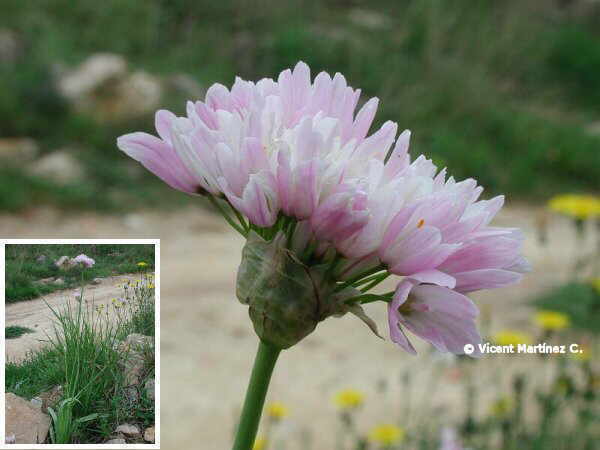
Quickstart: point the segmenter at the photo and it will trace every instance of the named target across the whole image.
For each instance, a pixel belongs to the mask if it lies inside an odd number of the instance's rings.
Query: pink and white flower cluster
[[[187,117],[177,117],[166,110],[156,113],[157,137],[144,133],[133,133],[118,138],[118,147],[176,189],[192,194],[206,194],[223,198],[257,227],[266,228],[273,226],[281,214],[296,219],[294,242],[315,242],[320,253],[333,248],[346,259],[340,279],[346,279],[382,266],[392,274],[403,277],[388,305],[390,333],[393,340],[411,353],[415,350],[403,332],[403,327],[430,342],[441,351],[463,353],[464,344],[477,344],[480,340],[475,323],[477,308],[465,294],[476,290],[502,287],[519,281],[528,264],[521,255],[522,236],[517,229],[490,227],[490,222],[503,205],[503,196],[478,201],[483,189],[472,179],[457,182],[422,155],[411,162],[408,152],[410,132],[404,131],[397,138],[397,125],[389,120],[369,136],[379,99],[371,98],[356,112],[360,91],[348,86],[343,76],[319,73],[312,82],[307,64],[298,63],[294,69],[282,71],[277,80],[263,79],[255,83],[236,78],[231,90],[220,84],[213,85],[208,91],[204,102],[187,102]]]
[[[71,260],[73,264],[80,264],[86,268],[90,268],[95,264],[95,260],[92,258],[84,254],[80,254]]]

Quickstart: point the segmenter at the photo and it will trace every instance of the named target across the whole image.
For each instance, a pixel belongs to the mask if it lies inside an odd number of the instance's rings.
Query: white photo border
[[[154,444],[6,444],[5,429],[5,395],[1,395],[0,404],[0,449],[79,449],[160,449],[160,387],[161,383],[160,366],[160,285],[161,281],[160,270],[160,239],[0,239],[0,259],[2,266],[0,284],[0,290],[2,297],[2,301],[0,305],[0,314],[2,322],[1,332],[0,359],[3,368],[0,372],[0,382],[5,393],[5,367],[6,363],[5,344],[5,245],[24,244],[133,244],[153,244],[155,252],[155,354],[155,425],[156,431]]]

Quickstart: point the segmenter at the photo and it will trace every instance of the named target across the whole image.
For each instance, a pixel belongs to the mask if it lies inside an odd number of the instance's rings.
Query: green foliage
[[[29,354],[25,360],[17,364],[9,361],[5,366],[6,391],[26,398],[30,398],[57,385],[63,386],[63,398],[55,409],[47,409],[52,418],[51,443],[103,443],[114,431],[117,425],[126,422],[139,424],[145,427],[154,424],[154,402],[148,398],[142,386],[147,378],[154,377],[154,351],[150,348],[143,349],[144,360],[146,365],[144,379],[138,388],[139,401],[133,403],[126,393],[121,360],[124,356],[118,348],[119,342],[134,331],[154,336],[154,322],[150,325],[150,316],[154,321],[154,297],[150,295],[150,287],[132,289],[123,295],[128,304],[126,313],[118,316],[114,322],[104,320],[100,313],[83,302],[60,310],[50,308],[55,318],[55,327],[48,337],[49,344],[38,351]]]
[[[552,310],[567,314],[575,327],[587,330],[596,333],[600,333],[600,295],[590,284],[573,282],[552,290],[535,299],[534,303],[538,308]]]
[[[597,75],[600,70],[600,36],[596,36],[580,26],[567,26],[557,31],[553,40],[554,44],[549,56],[548,62],[551,69],[551,73],[555,79],[565,84],[571,93],[575,95],[574,101],[600,112],[600,80]]]
[[[97,277],[105,277],[125,273],[139,272],[138,262],[145,261],[150,269],[154,267],[154,245],[122,244],[113,245],[109,244],[12,244],[6,246],[6,271],[5,282],[6,302],[10,303],[37,297],[55,290],[78,286]],[[74,257],[83,253],[95,260],[95,265],[90,268],[82,269],[76,268],[66,271],[58,269],[53,262],[63,255]],[[59,276],[64,280],[65,284],[60,286],[37,283],[40,279]],[[37,262],[37,258],[42,255],[46,257],[43,262]]]
[[[71,443],[73,438],[77,432],[78,428],[83,424],[90,421],[96,420],[100,415],[96,413],[74,419],[73,416],[73,404],[77,402],[75,396],[62,400],[59,404],[56,412],[52,407],[48,407],[48,412],[52,419],[52,425],[50,429],[50,440],[52,444],[67,444]]]
[[[35,331],[31,329],[26,327],[16,326],[7,326],[9,327],[5,327],[5,338],[8,339],[12,339],[17,338],[27,333],[32,333]]]
[[[6,392],[12,392],[22,397],[31,398],[41,392],[47,391],[54,386],[63,384],[64,378],[64,367],[61,361],[59,353],[53,349],[48,347],[44,347],[38,351],[28,354],[26,359],[17,364],[8,360],[5,367],[5,376]]]
[[[74,112],[55,89],[57,66],[73,66],[95,52],[114,52],[125,56],[133,69],[144,69],[156,74],[188,73],[205,85],[214,82],[230,84],[236,74],[252,79],[271,75],[304,59],[314,70],[340,71],[367,96],[379,96],[382,100],[378,123],[390,119],[414,131],[413,154],[425,153],[445,162],[456,176],[479,178],[491,194],[502,192],[523,197],[544,197],[567,190],[597,190],[593,174],[599,171],[598,138],[586,135],[585,126],[600,119],[600,82],[596,75],[600,67],[599,7],[588,5],[585,14],[573,14],[572,6],[546,6],[542,13],[536,0],[508,3],[459,1],[396,2],[385,0],[358,5],[366,14],[333,1],[313,2],[261,0],[256,3],[154,0],[145,2],[107,0],[100,9],[92,0],[73,2],[58,0],[22,4],[20,0],[5,0],[0,25],[15,31],[24,45],[16,61],[0,68],[0,136],[31,136],[40,142],[43,153],[65,145],[74,148],[89,173],[83,186],[59,186],[12,169],[0,168],[0,209],[13,211],[46,202],[65,208],[110,210],[143,206],[176,205],[190,200],[171,192],[146,171],[131,171],[135,164],[115,148],[116,136],[134,130],[154,131],[152,116],[106,125]],[[184,99],[169,95],[162,103],[179,114],[184,113]],[[375,14],[374,25],[369,23],[371,13]]]

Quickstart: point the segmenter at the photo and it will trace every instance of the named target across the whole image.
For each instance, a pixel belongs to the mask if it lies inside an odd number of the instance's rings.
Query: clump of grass
[[[122,364],[123,354],[118,344],[131,332],[154,336],[154,291],[153,276],[144,272],[140,274],[140,280],[126,282],[121,299],[113,301],[116,317],[112,321],[107,310],[85,302],[69,303],[61,310],[50,307],[55,320],[54,330],[48,335],[48,345],[37,352],[29,354],[26,360],[20,364],[8,363],[6,369],[6,390],[26,398],[30,398],[57,385],[63,385],[63,397],[58,405],[47,409],[52,418],[51,443],[89,443],[102,442],[111,435],[118,424],[125,422],[136,423],[146,427],[154,423],[154,402],[148,398],[143,387],[146,379],[154,376],[154,349],[150,347],[141,350],[146,365],[144,379],[136,389],[140,400],[133,401],[126,393]]]
[[[148,336],[155,336],[155,330],[154,283],[154,275],[143,272],[139,281],[127,281],[123,287],[124,292],[121,299],[113,299],[113,306],[116,310],[121,330],[121,339],[132,333],[136,333]]]
[[[56,412],[53,407],[48,407],[48,412],[52,419],[52,426],[50,429],[50,441],[54,444],[69,444],[81,425],[87,422],[95,420],[100,416],[97,412],[83,417],[73,418],[73,405],[78,401],[76,397],[71,397],[63,400],[59,403]]]
[[[57,385],[61,385],[64,381],[64,366],[61,362],[60,354],[54,348],[48,347],[43,347],[34,353],[30,352],[23,361],[18,363],[7,361],[5,368],[5,379],[6,391],[28,399]]]
[[[7,326],[9,327],[5,327],[5,338],[8,339],[14,339],[19,337],[27,333],[32,333],[35,331],[34,330],[26,327],[18,326]]]
[[[53,334],[49,338],[50,346],[59,354],[63,364],[66,382],[64,388],[65,398],[76,398],[78,401],[71,404],[76,415],[82,415],[94,409],[95,404],[106,400],[107,396],[113,395],[119,380],[118,364],[120,356],[115,348],[119,331],[117,327],[80,303],[74,308],[68,302],[66,307],[62,310],[57,310],[48,305],[54,315],[56,322]]]

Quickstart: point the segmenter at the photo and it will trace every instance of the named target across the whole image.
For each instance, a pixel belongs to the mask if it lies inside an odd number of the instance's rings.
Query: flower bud
[[[282,349],[288,348],[294,345],[312,332],[320,321],[334,314],[342,314],[347,311],[343,304],[343,300],[348,294],[344,292],[334,293],[336,281],[327,276],[328,265],[307,266],[300,261],[291,250],[286,247],[287,236],[280,232],[270,241],[266,241],[255,233],[250,233],[242,253],[242,261],[238,270],[237,281],[237,296],[241,303],[249,305],[249,314],[257,334],[262,340]]]

